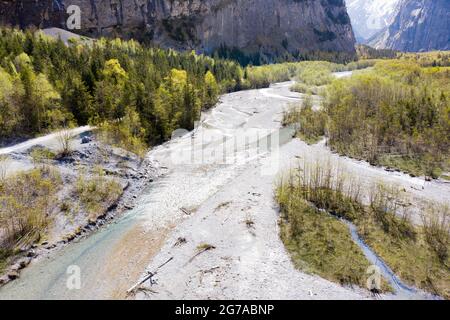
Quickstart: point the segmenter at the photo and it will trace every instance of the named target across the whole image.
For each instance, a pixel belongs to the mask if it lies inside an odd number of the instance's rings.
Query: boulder
[[[27,252],[27,257],[32,258],[30,257],[35,257],[36,255],[36,254],[35,250],[32,249]]]
[[[0,286],[5,284],[9,282],[10,280],[8,276],[7,275],[3,275],[5,276],[0,277]]]
[[[30,264],[31,260],[31,258],[27,257],[23,257],[25,258],[21,258],[17,263],[19,266],[19,270],[24,268]]]
[[[19,272],[17,271],[12,270],[8,272],[7,276],[9,280],[14,280],[18,278],[19,278]]]
[[[82,137],[81,143],[84,144],[86,144],[92,142],[92,137],[90,136],[86,136]]]

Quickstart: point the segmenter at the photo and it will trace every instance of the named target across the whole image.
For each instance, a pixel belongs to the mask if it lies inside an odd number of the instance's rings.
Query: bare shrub
[[[57,138],[59,146],[59,154],[62,158],[63,157],[70,155],[72,151],[71,146],[72,132],[68,129],[64,129],[60,131],[59,131],[57,135]]]
[[[29,172],[20,173],[5,179],[0,187],[0,234],[2,237],[0,240],[2,247],[11,249],[19,244],[24,244],[32,242],[37,238],[45,227],[48,221],[48,217],[54,205],[55,193],[58,185],[61,181],[58,171],[35,169]]]
[[[0,183],[5,180],[7,175],[9,163],[9,159],[8,156],[4,155],[0,155]]]
[[[304,161],[303,167],[298,169],[297,178],[292,183],[301,195],[302,198],[314,204],[317,208],[325,210],[338,216],[353,220],[357,218],[358,214],[362,211],[358,202],[361,196],[361,184],[357,179],[349,178],[345,175],[345,171],[338,166],[331,165],[329,161],[325,162],[319,160],[314,163]]]
[[[313,101],[311,95],[306,95],[303,100],[302,104],[295,105],[297,104],[290,105],[284,113],[282,122],[284,126],[292,125],[295,128],[297,136],[309,144],[317,143],[326,132],[327,118],[326,114],[322,111],[313,109]]]
[[[343,175],[335,176],[336,168],[326,165],[305,163],[304,169],[292,170],[285,176],[281,177],[276,190],[276,199],[281,209],[280,230],[280,236],[287,249],[291,254],[295,266],[307,272],[316,273],[325,278],[343,284],[355,284],[364,285],[365,279],[365,271],[369,264],[362,253],[352,239],[347,226],[341,221],[324,211],[332,212],[334,208],[347,216],[345,212],[337,209],[345,206],[336,201],[341,197],[335,189],[339,189],[344,185],[341,181]]]
[[[423,229],[425,236],[425,238],[430,247],[435,251],[441,261],[445,261],[448,257],[448,250],[450,243],[450,210],[448,206],[434,206],[427,212],[422,215]]]
[[[397,202],[394,200],[397,199],[398,194],[398,190],[393,186],[387,185],[380,183],[372,185],[369,195],[370,208],[371,208],[377,218],[381,221],[384,217],[386,213],[391,212],[395,212],[397,207]]]
[[[89,217],[94,219],[106,212],[109,207],[122,195],[123,191],[122,187],[116,180],[105,177],[104,174],[103,168],[97,166],[94,170],[94,177],[87,177],[81,172],[76,182],[75,191],[78,198],[89,215]]]
[[[408,238],[414,240],[416,239],[416,231],[414,226],[411,221],[409,208],[405,205],[406,201],[401,193],[401,189],[394,185],[387,185],[380,183],[373,185],[369,195],[370,207],[369,205],[370,211],[376,222],[380,224],[385,232],[388,233],[397,238]]]

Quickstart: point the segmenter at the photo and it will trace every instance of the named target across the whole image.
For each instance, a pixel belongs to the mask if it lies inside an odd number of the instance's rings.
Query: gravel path
[[[33,161],[28,157],[25,156],[21,153],[35,146],[41,146],[49,149],[55,152],[59,150],[60,146],[59,137],[60,132],[55,132],[50,134],[25,141],[21,143],[8,147],[0,148],[0,156],[7,157],[0,165],[0,172],[4,171],[6,176],[22,171],[31,170],[34,166]],[[90,126],[83,126],[68,130],[71,136],[75,136],[90,132],[94,129]],[[71,141],[71,145],[74,149],[79,148],[80,144],[79,140]]]

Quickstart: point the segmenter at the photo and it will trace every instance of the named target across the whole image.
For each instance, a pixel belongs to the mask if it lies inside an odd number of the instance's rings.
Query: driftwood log
[[[134,292],[143,284],[147,281],[150,280],[151,285],[152,283],[151,278],[155,276],[157,274],[158,270],[164,266],[172,260],[173,260],[173,257],[171,257],[165,262],[161,265],[153,272],[147,272],[147,276],[146,276],[141,280],[139,281],[129,289],[127,290],[127,294],[130,294]]]
[[[191,215],[191,212],[185,208],[183,207],[180,208],[180,209],[183,213],[187,215]]]

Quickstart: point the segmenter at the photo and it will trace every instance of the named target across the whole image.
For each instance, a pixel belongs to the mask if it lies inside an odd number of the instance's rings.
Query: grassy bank
[[[290,252],[297,266],[315,272],[328,279],[359,284],[365,279],[363,270],[367,263],[361,257],[361,253],[349,236],[349,231],[341,222],[330,217],[325,211],[337,217],[342,217],[354,223],[358,228],[358,232],[363,239],[391,268],[402,280],[409,284],[449,299],[450,262],[449,257],[450,213],[448,208],[430,208],[428,212],[423,213],[423,226],[413,225],[410,220],[410,213],[402,192],[394,187],[375,185],[368,191],[364,191],[356,179],[352,179],[346,173],[335,168],[318,163],[313,165],[304,163],[299,171],[292,171],[277,187],[277,199],[282,210],[281,228],[283,241]]]
[[[357,285],[365,288],[366,277],[365,273],[370,264],[364,256],[362,252],[353,241],[346,225],[328,214],[320,211],[306,202],[300,194],[298,188],[291,188],[291,185],[281,183],[277,190],[277,200],[280,205],[282,213],[280,225],[281,238],[291,256],[296,267],[306,272],[317,274],[326,279],[337,282],[343,285]]]
[[[103,215],[111,205],[115,203],[122,194],[123,190],[120,184],[115,180],[106,178],[102,168],[97,168],[95,176],[87,177],[82,173],[80,173],[77,179],[74,192],[83,209],[88,213],[88,218],[95,221],[97,217]]]

